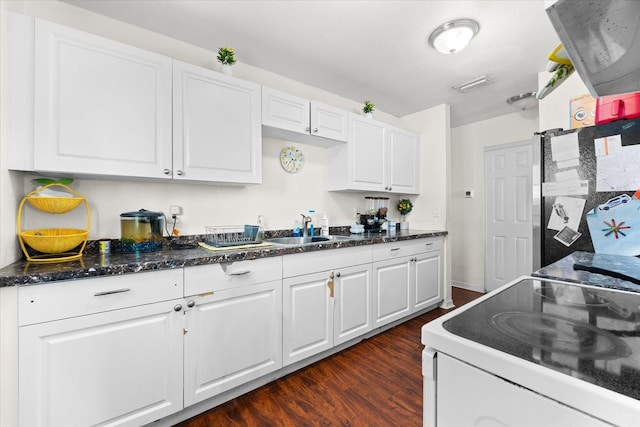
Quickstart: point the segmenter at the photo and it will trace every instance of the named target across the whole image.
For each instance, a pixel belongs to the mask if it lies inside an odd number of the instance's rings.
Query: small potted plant
[[[374,103],[368,100],[365,100],[364,103],[362,110],[366,117],[371,118],[373,117],[374,106],[375,107]]]
[[[401,219],[400,228],[401,230],[405,230],[409,228],[409,224],[406,220],[405,216],[409,214],[412,211],[413,205],[410,199],[400,199],[398,203],[397,208],[401,215]]]
[[[233,48],[227,47],[220,47],[218,50],[217,60],[221,63],[221,70],[224,74],[231,75],[232,71],[231,66],[236,63],[235,54]]]

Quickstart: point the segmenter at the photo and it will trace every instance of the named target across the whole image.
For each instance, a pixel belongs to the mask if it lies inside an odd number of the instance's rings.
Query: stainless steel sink
[[[286,237],[266,239],[264,241],[275,244],[288,245],[294,246],[297,245],[301,245],[316,244],[321,243],[339,241],[349,240],[353,239],[349,236],[335,235],[328,236],[300,237]]]

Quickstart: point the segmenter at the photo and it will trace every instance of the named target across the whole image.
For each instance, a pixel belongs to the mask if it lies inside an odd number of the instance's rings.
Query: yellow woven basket
[[[66,213],[72,211],[80,205],[84,199],[83,197],[54,197],[38,196],[26,196],[27,201],[33,206],[39,210],[49,213],[58,214]]]
[[[56,254],[66,252],[75,248],[87,240],[89,231],[81,229],[54,228],[50,229],[38,229],[21,231],[19,235],[29,247],[43,253]]]

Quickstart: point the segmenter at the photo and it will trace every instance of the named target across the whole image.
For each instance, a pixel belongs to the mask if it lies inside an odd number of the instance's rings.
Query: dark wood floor
[[[422,426],[422,388],[420,332],[422,325],[444,314],[447,310],[437,309],[432,311],[373,337],[343,351],[179,424],[180,427],[241,426]],[[475,292],[453,288],[453,302],[458,307],[482,295]]]

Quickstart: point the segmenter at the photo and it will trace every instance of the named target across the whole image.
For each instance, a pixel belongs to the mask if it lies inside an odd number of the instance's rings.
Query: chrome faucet
[[[300,214],[303,218],[302,223],[303,221],[303,237],[308,237],[308,224],[313,221],[311,217],[304,214]]]

